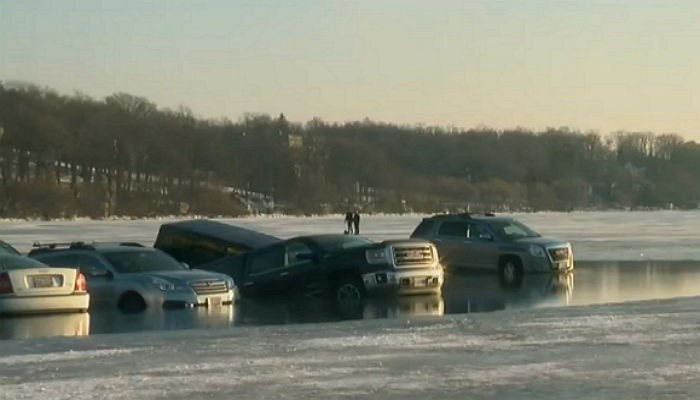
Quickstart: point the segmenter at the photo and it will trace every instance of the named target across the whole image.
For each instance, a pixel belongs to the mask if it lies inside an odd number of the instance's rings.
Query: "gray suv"
[[[443,265],[450,271],[465,269],[474,270],[488,270],[498,272],[501,284],[508,287],[520,287],[525,272],[568,272],[574,269],[574,259],[571,244],[567,241],[543,237],[527,226],[513,218],[497,216],[490,213],[484,214],[445,214],[424,218],[411,235],[411,237],[429,240],[436,245]]]

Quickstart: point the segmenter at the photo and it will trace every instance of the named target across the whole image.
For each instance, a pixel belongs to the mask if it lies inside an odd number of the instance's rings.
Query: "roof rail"
[[[75,248],[94,248],[94,244],[87,244],[82,241],[75,241],[73,242],[50,242],[46,243],[38,242],[34,242],[32,246],[33,248],[42,249],[54,249],[58,247]]]

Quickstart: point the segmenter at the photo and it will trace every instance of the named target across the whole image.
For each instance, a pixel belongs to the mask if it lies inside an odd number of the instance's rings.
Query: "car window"
[[[105,251],[101,253],[107,260],[115,271],[119,273],[144,273],[160,271],[175,271],[184,270],[188,269],[170,256],[159,250],[150,249],[138,251],[134,250],[130,251]]]
[[[20,269],[33,268],[46,268],[47,265],[37,260],[31,258],[13,255],[0,255],[0,272],[5,271]]]
[[[260,274],[272,270],[284,267],[284,248],[281,246],[276,246],[273,248],[256,254],[252,254],[249,258],[248,265],[248,271],[250,275]]]
[[[79,266],[80,270],[84,275],[89,276],[102,276],[106,274],[107,270],[100,260],[96,257],[90,254],[82,254],[79,258]]]
[[[438,233],[440,236],[444,236],[466,238],[468,234],[469,225],[467,222],[451,221],[447,221],[442,224],[439,229]]]
[[[510,240],[514,240],[519,238],[530,237],[536,237],[541,236],[530,228],[523,224],[517,221],[500,221],[498,222],[493,222],[489,224],[496,233],[506,239]]]
[[[42,262],[48,265],[55,267],[65,267],[78,268],[79,264],[77,254],[47,254],[37,258]]]
[[[12,246],[5,242],[1,241],[0,242],[0,253],[3,253],[15,255],[20,255],[20,253]]]
[[[471,223],[473,224],[469,224],[468,231],[468,238],[473,239],[480,240],[484,240],[491,239],[492,236],[487,227],[481,224],[477,224]]]
[[[428,236],[430,232],[434,225],[435,221],[431,220],[423,220],[415,229],[411,235],[411,237],[424,237]]]
[[[345,249],[349,249],[359,247],[363,247],[375,243],[365,237],[354,235],[330,235],[326,236],[313,237],[313,241],[325,252],[333,252]]]
[[[303,243],[299,242],[289,242],[285,247],[285,266],[289,267],[300,264],[309,262],[309,258],[303,259],[305,258],[300,259],[298,255],[306,254],[304,255],[309,255],[313,254],[312,249],[307,245]]]

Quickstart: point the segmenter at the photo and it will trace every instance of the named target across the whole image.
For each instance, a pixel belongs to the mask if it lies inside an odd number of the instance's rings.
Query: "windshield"
[[[26,257],[9,255],[0,256],[0,272],[5,271],[21,269],[34,268],[50,268],[47,265],[34,259]]]
[[[361,236],[347,235],[338,235],[336,236],[322,236],[314,238],[314,240],[321,249],[326,252],[332,252],[347,249],[366,246],[374,243],[370,240]]]
[[[162,271],[171,271],[186,270],[187,268],[171,257],[160,251],[152,251],[144,250],[142,251],[124,251],[104,252],[103,254],[117,272],[125,274],[132,273],[138,273]]]
[[[2,241],[0,241],[0,253],[3,253],[15,255],[19,255],[19,253],[15,248],[8,244]]]
[[[539,237],[539,234],[525,225],[517,221],[511,220],[512,221],[505,220],[501,221],[494,221],[489,223],[489,225],[496,234],[507,240],[515,240],[528,237]]]

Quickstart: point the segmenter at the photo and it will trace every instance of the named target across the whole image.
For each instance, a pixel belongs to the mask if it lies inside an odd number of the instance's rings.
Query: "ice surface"
[[[577,260],[700,260],[700,246],[696,246],[700,227],[700,211],[607,211],[600,212],[542,213],[525,213],[509,214],[521,220],[543,235],[569,240],[573,245]],[[136,241],[151,245],[154,241],[161,223],[176,220],[171,218],[146,220],[62,221],[0,221],[2,238],[26,253],[34,241],[111,241],[120,240]],[[304,217],[277,216],[273,217],[252,217],[218,220],[259,230],[265,233],[285,238],[312,233],[341,233],[344,228],[343,215]],[[360,229],[362,234],[376,240],[407,238],[421,219],[423,215],[363,215]]]
[[[487,313],[387,319],[256,327],[213,327],[208,329],[93,335],[87,337],[0,341],[0,399],[323,399],[334,398],[413,399],[691,399],[700,398],[700,323],[698,317],[700,297],[603,305],[506,310]],[[700,247],[696,246],[700,212],[612,212],[519,214],[515,215],[544,235],[571,240],[578,260],[700,260]],[[0,222],[2,238],[26,252],[34,241],[96,240],[101,241],[128,240],[151,244],[163,220]],[[283,217],[225,220],[284,238],[307,233],[343,232],[342,216],[307,218]],[[362,233],[376,240],[407,237],[422,217],[412,216],[362,216]],[[677,295],[690,294],[695,282],[670,283],[659,287],[665,291],[678,288]],[[601,282],[601,289],[617,279],[614,273]],[[660,277],[649,274],[644,278],[652,282]]]
[[[378,320],[284,326],[251,327],[135,334],[99,335],[78,339],[49,339],[38,341],[0,341],[0,399],[166,399],[317,399],[340,398],[410,399],[469,399],[492,398],[507,399],[698,398],[700,391],[697,376],[700,371],[700,333],[697,315],[700,299],[681,299],[602,306],[556,308],[408,319]]]

